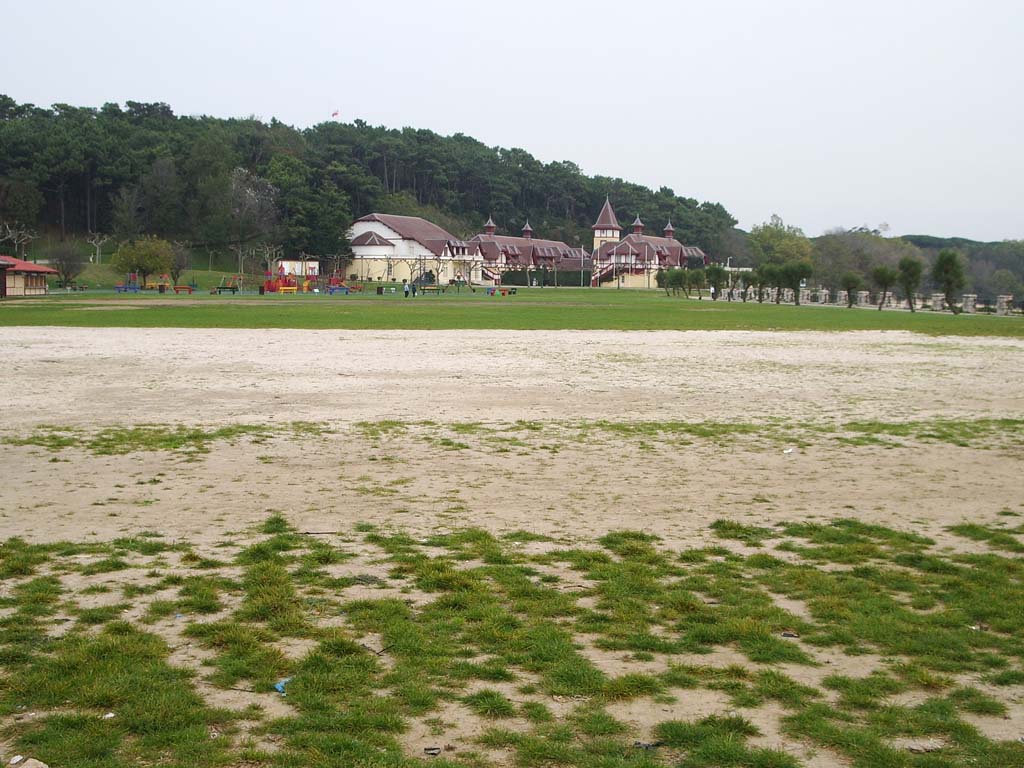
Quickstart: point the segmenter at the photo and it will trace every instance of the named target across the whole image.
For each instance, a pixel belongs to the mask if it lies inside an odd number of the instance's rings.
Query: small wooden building
[[[44,295],[48,294],[47,277],[57,275],[58,271],[46,266],[4,255],[0,257],[0,272],[4,276],[2,296],[15,297]]]

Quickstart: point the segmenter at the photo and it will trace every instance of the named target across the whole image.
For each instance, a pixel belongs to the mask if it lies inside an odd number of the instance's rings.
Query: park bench
[[[445,289],[443,287],[436,285],[425,285],[420,287],[420,291],[425,294],[429,293],[438,294],[443,293]]]
[[[238,294],[238,286],[234,285],[227,285],[225,286],[217,286],[214,290],[218,295],[225,292],[229,292],[233,294]]]
[[[280,294],[296,294],[298,289],[297,286],[280,286],[277,292]]]
[[[497,295],[499,292],[501,296],[516,295],[517,289],[514,287],[509,288],[505,287],[499,287],[495,286],[487,289],[487,295],[492,296]]]
[[[139,293],[140,289],[138,285],[129,285],[119,284],[114,286],[117,293],[125,293],[130,292],[135,293]]]
[[[328,294],[333,295],[336,293],[342,293],[346,295],[350,294],[350,290],[348,286],[340,285],[333,285],[328,287]]]
[[[175,294],[183,293],[192,294],[193,290],[192,286],[184,285],[175,285],[173,288]]]

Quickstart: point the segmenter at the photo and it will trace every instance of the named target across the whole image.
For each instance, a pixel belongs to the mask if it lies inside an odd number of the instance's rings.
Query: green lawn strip
[[[194,295],[187,297],[149,295],[87,298],[66,296],[7,302],[0,308],[0,325],[23,326],[231,328],[469,329],[556,330],[560,329],[830,331],[863,330],[904,330],[933,335],[1024,337],[1024,324],[1013,318],[932,313],[884,312],[717,301],[693,301],[670,298],[660,292],[563,289],[520,289],[517,297],[489,298],[481,291],[422,298],[412,301],[374,295],[275,297]],[[105,311],[88,311],[98,303]]]

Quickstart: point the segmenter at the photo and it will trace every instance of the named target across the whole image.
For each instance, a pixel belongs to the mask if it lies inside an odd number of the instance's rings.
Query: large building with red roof
[[[47,277],[55,276],[59,273],[52,268],[6,255],[0,255],[0,298],[44,295],[48,294]]]
[[[500,281],[503,273],[510,270],[545,270],[550,273],[555,284],[558,284],[557,272],[590,270],[590,256],[583,248],[573,248],[561,241],[534,238],[533,230],[527,220],[519,236],[497,235],[497,225],[489,218],[482,233],[471,238],[469,243],[476,246],[480,253],[482,275],[489,280]]]
[[[632,232],[623,237],[622,230],[610,201],[607,199],[594,225],[593,286],[608,281],[627,287],[654,287],[656,274],[660,270],[685,266],[695,262],[706,264],[707,258],[703,251],[695,246],[686,246],[675,238],[673,224],[668,220],[661,237],[644,234],[645,226],[638,215],[632,225]]]
[[[593,228],[593,254],[560,241],[536,237],[528,221],[518,236],[497,234],[497,225],[490,217],[482,232],[465,242],[435,224],[418,217],[373,213],[356,220],[348,232],[354,258],[350,272],[357,280],[407,280],[446,283],[452,280],[500,282],[505,272],[516,270],[544,270],[556,285],[558,272],[591,272],[594,287],[610,281],[625,287],[654,287],[658,270],[706,262],[706,256],[700,248],[684,245],[675,238],[672,223],[668,222],[661,237],[644,234],[644,223],[637,217],[632,226],[632,233],[625,236],[610,201],[607,197]]]
[[[355,221],[348,234],[354,259],[349,271],[359,280],[375,280],[398,281],[404,280],[446,283],[453,280],[481,281],[481,259],[477,245],[461,240],[435,224],[419,217],[372,213]]]

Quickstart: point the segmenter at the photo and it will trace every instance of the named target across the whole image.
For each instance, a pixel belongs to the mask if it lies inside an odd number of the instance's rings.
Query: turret
[[[670,219],[664,229],[664,237],[668,239],[673,239],[675,230]]]
[[[633,234],[638,235],[642,235],[645,226],[639,216],[638,214],[632,224],[633,230]]]
[[[493,217],[489,217],[487,221],[484,226],[484,230],[485,234],[492,236],[496,233],[496,225],[493,221]]]
[[[592,228],[594,232],[594,241],[593,248],[596,252],[604,243],[611,242],[618,242],[621,238],[621,234],[622,228],[619,223],[608,197],[607,197],[596,222]]]
[[[529,223],[528,219],[522,229],[522,237],[526,239],[532,239],[533,234],[533,230]]]

